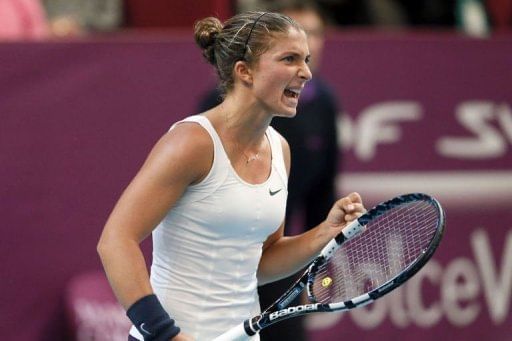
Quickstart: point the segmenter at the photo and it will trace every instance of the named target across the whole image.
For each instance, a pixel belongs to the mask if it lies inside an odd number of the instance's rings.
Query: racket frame
[[[445,213],[440,204],[435,198],[423,193],[411,193],[398,196],[388,201],[379,204],[364,214],[344,229],[356,223],[364,225],[380,216],[391,209],[408,202],[420,201],[424,201],[434,206],[439,213],[439,217],[437,227],[435,232],[429,243],[414,261],[413,261],[397,275],[371,291],[346,301],[329,304],[329,311],[339,311],[351,309],[368,304],[390,292],[401,285],[418,272],[430,259],[437,248],[444,234],[445,218]],[[310,271],[311,278],[308,282],[307,289],[308,299],[312,302],[317,302],[312,289],[315,277],[316,271]],[[329,257],[333,255],[335,250],[351,238],[347,238],[345,233],[340,233],[335,239],[338,245],[334,251],[328,253]],[[312,266],[318,261],[317,267],[325,263],[328,257],[321,262],[317,259],[314,260]],[[323,255],[327,245],[321,253]]]

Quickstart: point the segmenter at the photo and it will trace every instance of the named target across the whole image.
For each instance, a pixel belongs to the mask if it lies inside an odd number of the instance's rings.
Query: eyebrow
[[[278,54],[279,56],[290,55],[297,56],[302,58],[303,54],[292,50],[287,50],[283,52]],[[311,57],[311,55],[309,52],[304,58],[306,59]]]

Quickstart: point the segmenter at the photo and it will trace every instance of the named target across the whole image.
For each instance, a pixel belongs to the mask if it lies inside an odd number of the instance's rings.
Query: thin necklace
[[[258,151],[255,155],[251,156],[247,156],[247,155],[244,151],[243,154],[246,158],[246,165],[247,165],[252,161],[259,159],[259,153]]]

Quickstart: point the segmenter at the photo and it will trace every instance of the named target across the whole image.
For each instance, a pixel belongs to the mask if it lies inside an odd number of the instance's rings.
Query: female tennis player
[[[249,12],[234,16],[223,24],[217,18],[205,18],[195,25],[195,37],[206,59],[216,68],[225,97],[220,105],[199,115],[195,115],[177,123],[157,142],[141,169],[119,199],[105,226],[98,245],[98,250],[108,278],[117,297],[133,323],[129,340],[210,340],[258,312],[257,286],[288,276],[302,268],[348,223],[365,212],[360,196],[355,192],[335,202],[324,222],[301,235],[292,237],[283,236],[290,156],[288,143],[269,124],[274,116],[293,118],[303,85],[312,77],[308,66],[309,54],[305,31],[295,22],[282,14],[263,12]],[[150,278],[139,245],[152,232],[153,256]]]

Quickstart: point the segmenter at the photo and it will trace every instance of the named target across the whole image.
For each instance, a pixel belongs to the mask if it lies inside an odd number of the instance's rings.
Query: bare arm
[[[190,184],[200,181],[207,173],[210,167],[213,156],[213,148],[211,140],[205,131],[198,124],[188,123],[183,123],[162,137],[154,147],[141,169],[119,199],[106,224],[99,241],[97,248],[109,281],[119,301],[126,310],[136,301],[153,292],[149,281],[149,277],[144,258],[139,245],[152,231],[181,196]],[[210,148],[210,153],[205,152]]]
[[[263,246],[263,250],[258,270],[258,281],[260,285],[275,281],[293,274],[301,269],[316,257],[323,247],[343,229],[347,223],[356,219],[365,211],[361,198],[358,193],[352,193],[347,196],[335,202],[325,220],[320,224],[314,228],[302,234],[290,237],[284,236],[284,222],[279,229],[266,240]],[[290,165],[290,154],[288,145],[283,138],[283,153],[288,173]]]

